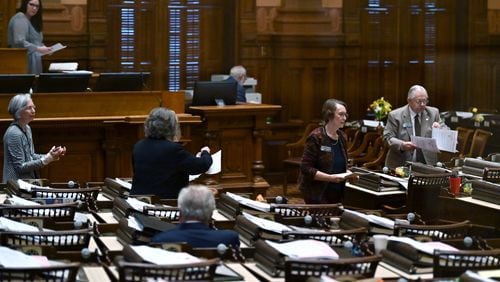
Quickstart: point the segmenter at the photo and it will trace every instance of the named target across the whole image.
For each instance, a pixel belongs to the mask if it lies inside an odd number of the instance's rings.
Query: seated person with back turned
[[[230,76],[225,80],[230,81],[236,81],[237,83],[237,96],[236,101],[242,103],[246,103],[246,93],[245,89],[243,85],[246,80],[246,70],[243,66],[239,65],[231,68],[230,72]]]
[[[166,108],[159,107],[152,110],[149,115],[144,124],[145,138],[137,142],[134,146],[132,154],[133,170],[133,175],[131,195],[156,195],[163,199],[176,199],[180,190],[189,184],[189,174],[196,175],[206,172],[212,163],[209,147],[203,147],[199,153],[195,156],[190,153],[180,144],[176,143],[180,136],[180,129],[178,120],[175,112]]]
[[[180,210],[180,222],[176,228],[165,231],[156,235],[152,238],[152,242],[161,243],[187,242],[192,248],[215,248],[221,243],[227,246],[231,245],[234,249],[239,247],[239,234],[232,230],[216,230],[209,227],[215,206],[215,201],[213,192],[203,185],[192,185],[183,188],[179,194],[178,201],[178,206]]]
[[[392,169],[400,166],[404,166],[407,161],[415,161],[431,165],[435,165],[437,161],[437,153],[419,149],[411,142],[411,136],[413,135],[432,138],[432,128],[439,128],[442,124],[438,108],[427,106],[428,100],[428,95],[426,89],[419,85],[413,85],[409,90],[407,98],[408,104],[392,111],[388,114],[387,124],[384,129],[383,136],[384,140],[389,146],[389,150],[386,157],[385,166]]]

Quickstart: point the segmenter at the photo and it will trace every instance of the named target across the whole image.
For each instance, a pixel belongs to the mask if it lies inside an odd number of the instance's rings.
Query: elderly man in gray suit
[[[432,165],[436,164],[437,160],[437,153],[424,150],[418,148],[410,141],[412,135],[432,138],[432,127],[440,128],[442,124],[438,108],[427,106],[428,102],[428,95],[426,89],[419,85],[414,85],[409,90],[407,99],[408,104],[394,110],[389,113],[387,123],[384,130],[384,141],[389,145],[389,149],[385,163],[387,167],[392,169],[404,165],[408,161],[415,161]]]

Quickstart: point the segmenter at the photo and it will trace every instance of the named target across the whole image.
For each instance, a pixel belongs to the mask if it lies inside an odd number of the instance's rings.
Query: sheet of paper
[[[241,196],[230,192],[226,192],[226,195],[230,197],[239,203],[245,206],[253,208],[257,210],[265,212],[269,212],[271,207],[270,204],[258,201],[257,201],[247,198]]]
[[[365,219],[369,222],[389,229],[394,229],[394,221],[390,219],[372,214],[365,214],[357,211],[346,209],[344,209],[344,212],[350,213],[356,215]]]
[[[458,135],[458,131],[454,130],[445,129],[437,128],[433,128],[432,131],[432,138],[436,139],[437,146],[439,150],[443,151],[452,152],[452,153],[457,152],[456,148],[457,148]]]
[[[184,264],[200,262],[200,259],[191,255],[187,253],[181,252],[173,252],[161,249],[142,245],[144,246],[130,246],[143,260],[150,262],[154,264],[163,265],[169,265]]]
[[[11,195],[10,198],[8,198],[10,202],[14,205],[40,205],[40,203],[39,203],[22,198],[15,195]]]
[[[67,62],[63,63],[51,63],[49,66],[49,71],[53,72],[68,71],[76,71],[78,67],[78,63],[76,62]]]
[[[138,212],[143,212],[145,206],[150,207],[154,207],[154,205],[146,203],[135,198],[131,197],[130,197],[126,199],[127,203],[135,210],[140,211]]]
[[[222,151],[220,150],[215,153],[211,155],[212,159],[212,164],[209,169],[205,172],[205,174],[210,175],[216,174],[221,172],[221,167]],[[200,177],[201,175],[202,174],[198,174],[196,175],[189,175],[189,181],[192,181]]]
[[[319,258],[338,259],[339,256],[326,242],[308,239],[309,240],[297,240],[285,243],[277,243],[267,240],[266,242],[281,253],[291,258]]]
[[[21,231],[34,232],[41,231],[37,227],[27,224],[11,220],[7,218],[1,217],[0,218],[0,230],[13,231]]]
[[[44,187],[36,185],[34,185],[23,180],[19,179],[17,181],[20,188],[21,189],[26,191],[31,192],[31,188],[33,187],[38,188],[50,188],[48,187]]]
[[[0,265],[10,268],[21,267],[39,267],[45,265],[38,256],[31,256],[23,253],[23,252],[11,249],[7,247],[0,246]]]
[[[413,136],[412,134],[411,138],[411,142],[418,148],[432,152],[439,152],[439,150],[437,146],[436,140],[432,138],[423,137],[419,136]]]
[[[383,122],[381,122],[374,120],[363,120],[363,125],[370,127],[375,127],[375,128],[379,126],[379,125],[383,126]]]
[[[281,234],[285,231],[291,231],[293,230],[289,227],[283,224],[274,221],[268,220],[251,215],[247,213],[243,212],[243,216],[247,219],[255,224],[261,228],[265,230]]]
[[[132,186],[132,184],[119,178],[115,178],[115,182],[116,182],[121,186],[126,189],[131,190]]]
[[[471,118],[473,117],[473,113],[472,112],[468,112],[456,111],[456,115],[459,117],[466,119],[467,118]]]
[[[432,255],[433,255],[435,249],[444,250],[458,250],[452,246],[446,244],[441,242],[433,242],[430,244],[422,242],[420,242],[408,237],[403,237],[391,236],[388,240],[402,242],[408,244],[412,246],[416,249],[427,254]]]
[[[67,47],[68,46],[65,46],[60,43],[57,43],[49,47],[51,50],[48,54],[52,54],[63,49]],[[44,55],[48,55],[46,54],[41,55],[43,56]]]

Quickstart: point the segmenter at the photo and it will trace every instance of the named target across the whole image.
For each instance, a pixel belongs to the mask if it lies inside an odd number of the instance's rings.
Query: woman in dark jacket
[[[206,172],[212,163],[209,147],[203,147],[197,156],[193,155],[185,149],[182,145],[175,142],[179,138],[180,134],[179,125],[175,111],[160,107],[152,110],[145,122],[144,128],[146,137],[136,143],[133,149],[133,179],[131,193],[133,195],[140,195],[151,194],[156,195],[163,199],[177,199],[179,191],[188,185],[189,181],[189,175],[196,175]]]
[[[345,133],[340,130],[344,125],[348,117],[347,108],[345,103],[339,100],[333,99],[329,99],[323,104],[322,112],[323,126],[317,128],[312,131],[306,141],[302,158],[299,177],[299,188],[303,195],[306,204],[314,204],[341,203],[344,195],[346,176],[349,172],[347,168],[348,157],[347,152],[347,143]]]

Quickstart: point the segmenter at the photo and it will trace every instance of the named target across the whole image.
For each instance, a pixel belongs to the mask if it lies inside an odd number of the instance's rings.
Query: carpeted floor
[[[288,203],[291,204],[303,204],[304,202],[300,192],[298,189],[296,184],[289,184],[287,188],[287,193],[286,198],[288,199]],[[282,185],[271,185],[271,186],[267,191],[266,196],[269,197],[283,196],[283,189]]]

